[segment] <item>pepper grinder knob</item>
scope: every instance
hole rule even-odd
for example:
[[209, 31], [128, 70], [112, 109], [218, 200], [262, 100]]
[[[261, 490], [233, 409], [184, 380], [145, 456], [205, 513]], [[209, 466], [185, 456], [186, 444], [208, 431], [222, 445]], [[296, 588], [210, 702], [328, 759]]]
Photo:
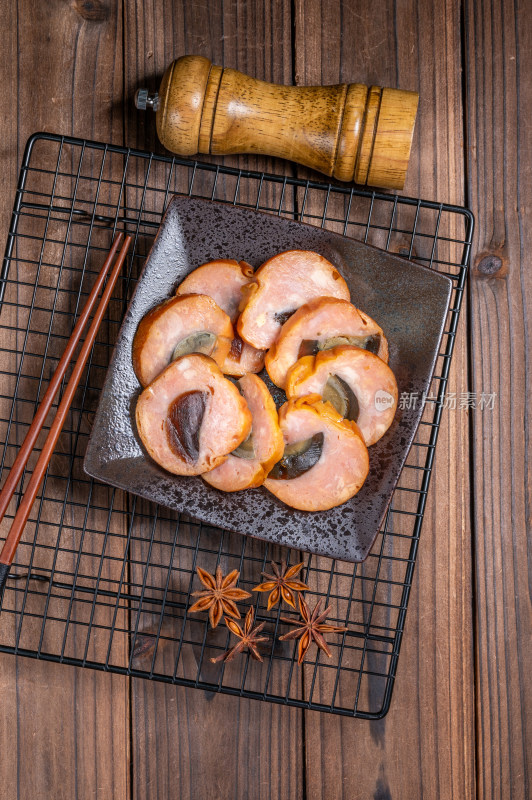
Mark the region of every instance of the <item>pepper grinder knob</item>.
[[150, 107], [153, 111], [157, 111], [159, 104], [159, 97], [157, 92], [150, 94], [148, 89], [144, 88], [140, 88], [136, 91], [134, 100], [136, 108], [140, 110], [145, 110]]

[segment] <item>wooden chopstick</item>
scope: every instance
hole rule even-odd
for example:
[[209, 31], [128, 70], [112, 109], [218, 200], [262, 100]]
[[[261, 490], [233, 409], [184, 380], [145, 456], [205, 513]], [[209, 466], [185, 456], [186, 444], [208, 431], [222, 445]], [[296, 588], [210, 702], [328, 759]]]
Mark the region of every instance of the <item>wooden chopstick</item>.
[[[44, 444], [0, 554], [0, 597], [4, 587], [16, 550], [36, 496], [52, 455], [77, 388], [84, 368], [132, 240], [131, 236], [126, 236], [115, 264], [111, 272], [74, 367]], [[0, 521], [3, 516], [20, 478], [52, 403], [53, 399], [96, 300], [118, 246], [124, 237], [120, 233], [115, 240], [65, 350], [30, 428], [0, 496]]]
[[63, 354], [52, 377], [30, 427], [16, 457], [0, 495], [0, 523], [4, 516], [10, 501], [19, 482], [39, 434], [67, 368], [71, 360], [82, 332], [96, 303], [100, 292], [117, 250], [123, 239], [123, 234], [119, 233], [115, 239], [107, 257], [79, 317]]

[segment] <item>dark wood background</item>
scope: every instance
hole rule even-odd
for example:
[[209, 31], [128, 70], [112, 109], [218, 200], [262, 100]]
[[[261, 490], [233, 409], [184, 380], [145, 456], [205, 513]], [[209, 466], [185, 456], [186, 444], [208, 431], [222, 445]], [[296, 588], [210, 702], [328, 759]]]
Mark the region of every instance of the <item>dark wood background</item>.
[[[496, 392], [496, 403], [492, 412], [445, 411], [392, 707], [384, 721], [369, 723], [179, 688], [6, 656], [0, 657], [0, 796], [6, 800], [113, 798], [217, 800], [277, 798], [324, 800], [393, 800], [418, 798], [516, 800], [528, 797], [531, 768], [531, 692], [530, 559], [526, 541], [531, 512], [529, 423], [532, 391], [530, 356], [532, 161], [532, 6], [529, 1], [425, 0], [158, 0], [148, 3], [132, 0], [0, 0], [2, 15], [0, 149], [0, 230], [6, 235], [24, 143], [34, 130], [52, 131], [158, 150], [152, 117], [135, 112], [131, 99], [138, 84], [155, 89], [167, 64], [180, 54], [195, 53], [270, 81], [301, 84], [359, 81], [419, 90], [421, 102], [405, 193], [470, 206], [477, 219], [472, 273], [454, 358], [450, 391]], [[292, 166], [242, 156], [240, 164], [292, 172]]]

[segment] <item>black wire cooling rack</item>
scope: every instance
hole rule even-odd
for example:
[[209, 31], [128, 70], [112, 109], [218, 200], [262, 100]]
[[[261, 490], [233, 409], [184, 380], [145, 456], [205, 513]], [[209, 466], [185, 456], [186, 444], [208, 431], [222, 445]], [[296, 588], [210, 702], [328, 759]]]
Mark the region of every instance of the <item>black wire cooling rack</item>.
[[[124, 230], [134, 235], [134, 247], [114, 296], [22, 540], [5, 590], [0, 618], [0, 651], [345, 715], [372, 718], [384, 716], [390, 703], [469, 258], [473, 221], [470, 212], [459, 207], [172, 158], [57, 135], [37, 134], [30, 139], [24, 155], [1, 275], [0, 406], [1, 475], [5, 478], [116, 231]], [[365, 564], [357, 565], [302, 555], [210, 527], [86, 478], [81, 464], [105, 372], [122, 317], [169, 198], [174, 193], [214, 199], [309, 222], [399, 253], [451, 276], [454, 285], [452, 303], [431, 392], [427, 398], [402, 397], [400, 403], [425, 402], [424, 417], [395, 492], [384, 525]], [[205, 615], [186, 615], [193, 591], [200, 588], [195, 573], [197, 564], [213, 573], [218, 562], [225, 571], [240, 569], [240, 587], [251, 590], [271, 559], [306, 562], [301, 576], [312, 589], [306, 596], [312, 605], [320, 597], [332, 607], [331, 622], [347, 626], [347, 633], [331, 637], [332, 659], [310, 650], [304, 667], [297, 667], [293, 642], [279, 642], [278, 635], [286, 630], [276, 608], [267, 613], [265, 595], [252, 595], [258, 621], [267, 622], [263, 664], [243, 656], [224, 665], [210, 663], [228, 645], [229, 635], [223, 624], [211, 632]], [[4, 538], [38, 454], [34, 455], [3, 523]]]

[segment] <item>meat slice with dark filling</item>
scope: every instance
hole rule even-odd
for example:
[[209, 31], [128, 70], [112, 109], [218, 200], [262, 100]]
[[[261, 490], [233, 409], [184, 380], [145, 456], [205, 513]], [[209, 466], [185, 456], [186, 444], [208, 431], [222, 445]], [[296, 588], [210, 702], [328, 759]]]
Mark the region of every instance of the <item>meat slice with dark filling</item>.
[[252, 415], [252, 429], [246, 440], [228, 456], [225, 462], [211, 471], [203, 475], [204, 481], [221, 490], [231, 492], [262, 485], [270, 470], [281, 457], [284, 449], [283, 437], [279, 427], [277, 410], [266, 384], [255, 374], [246, 374], [237, 383]]
[[297, 509], [307, 511], [327, 510], [344, 503], [356, 494], [363, 485], [369, 470], [368, 451], [356, 423], [346, 420], [328, 403], [323, 402], [318, 396], [313, 395], [290, 400], [282, 406], [279, 412], [279, 423], [283, 434], [285, 446], [283, 458], [274, 466], [264, 484], [266, 488], [285, 504]]
[[397, 409], [398, 393], [397, 385], [393, 372], [387, 364], [374, 354], [354, 346], [339, 346], [319, 353], [315, 356], [307, 356], [302, 358], [289, 370], [286, 385], [286, 395], [291, 398], [316, 393], [333, 404], [342, 416], [356, 422], [368, 447], [380, 439], [391, 425]]
[[244, 288], [245, 302], [237, 324], [238, 331], [243, 340], [257, 348], [267, 350], [272, 346], [278, 337], [283, 323], [299, 308], [313, 298], [326, 296], [335, 297], [346, 300], [350, 299], [348, 286], [334, 265], [316, 252], [291, 249], [269, 259], [254, 273], [253, 280]]
[[174, 361], [141, 393], [136, 405], [136, 420], [138, 433], [149, 455], [163, 468], [177, 475], [197, 475], [213, 469], [224, 462], [229, 453], [237, 448], [250, 433], [252, 418], [246, 402], [234, 384], [226, 378], [213, 360], [205, 355], [192, 354], [181, 357]]
[[266, 355], [265, 366], [272, 381], [281, 388], [285, 387], [287, 372], [300, 357], [311, 355], [341, 345], [353, 345], [374, 353], [384, 361], [388, 362], [388, 348], [387, 341], [380, 326], [366, 314], [345, 300], [331, 297], [318, 297], [301, 306], [283, 325], [279, 337]]
[[190, 294], [170, 298], [149, 311], [140, 322], [133, 341], [133, 366], [138, 379], [142, 386], [147, 386], [164, 370], [173, 359], [191, 353], [202, 353], [209, 356], [218, 364], [222, 365], [230, 349], [233, 338], [233, 329], [230, 318], [216, 303], [211, 297], [204, 295]]
[[[177, 288], [176, 294], [203, 294], [212, 297], [219, 307], [230, 317], [232, 324], [236, 326], [243, 295], [242, 290], [253, 278], [253, 269], [250, 265], [243, 261], [238, 262], [232, 259], [219, 259], [204, 264], [189, 273]], [[249, 372], [256, 373], [264, 367], [264, 351], [258, 350], [242, 340], [235, 330], [235, 335], [229, 352], [222, 366], [223, 373], [232, 375], [241, 376]]]

